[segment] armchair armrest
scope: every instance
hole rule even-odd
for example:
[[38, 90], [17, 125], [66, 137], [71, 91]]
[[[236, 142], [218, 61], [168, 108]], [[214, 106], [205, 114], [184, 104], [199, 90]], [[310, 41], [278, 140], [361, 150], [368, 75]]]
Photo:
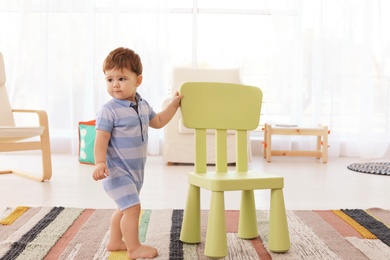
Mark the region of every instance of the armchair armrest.
[[39, 126], [44, 129], [40, 136], [40, 142], [23, 142], [18, 144], [22, 147], [16, 150], [23, 150], [23, 145], [27, 145], [31, 149], [40, 149], [42, 154], [43, 176], [39, 178], [32, 176], [27, 175], [29, 174], [17, 173], [20, 175], [37, 180], [42, 181], [46, 180], [50, 180], [52, 174], [51, 153], [50, 141], [49, 128], [47, 112], [43, 110], [23, 109], [12, 109], [12, 113], [24, 113], [37, 114], [39, 121]]
[[12, 109], [12, 112], [15, 113], [30, 113], [37, 114], [37, 115], [39, 119], [39, 124], [40, 126], [44, 126], [47, 130], [48, 132], [48, 117], [46, 111], [42, 110], [23, 109]]

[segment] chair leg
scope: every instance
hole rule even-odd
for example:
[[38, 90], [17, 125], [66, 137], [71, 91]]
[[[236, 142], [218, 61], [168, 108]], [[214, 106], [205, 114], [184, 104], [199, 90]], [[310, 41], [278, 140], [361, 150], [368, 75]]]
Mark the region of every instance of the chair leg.
[[323, 137], [322, 150], [322, 161], [323, 163], [327, 163], [328, 159], [328, 127], [325, 126], [324, 129]]
[[19, 171], [12, 171], [10, 172], [19, 176], [31, 179], [37, 181], [42, 182], [50, 180], [52, 175], [52, 167], [51, 156], [50, 143], [48, 133], [43, 132], [45, 133], [41, 136], [41, 144], [40, 142], [41, 149], [42, 171], [42, 175], [38, 177], [28, 173]]
[[213, 191], [211, 197], [210, 210], [208, 218], [208, 222], [204, 253], [207, 257], [214, 258], [222, 258], [227, 256], [228, 252], [227, 245], [226, 226], [225, 213], [224, 196], [224, 192], [220, 191]]
[[31, 179], [37, 181], [41, 182], [42, 181], [43, 181], [41, 177], [37, 177], [23, 172], [12, 170], [7, 170], [3, 171], [0, 171], [0, 174], [13, 174], [23, 177]]
[[241, 201], [239, 221], [238, 234], [239, 238], [248, 239], [252, 239], [257, 237], [258, 235], [257, 221], [255, 203], [254, 194], [254, 190], [242, 190]]
[[51, 179], [52, 174], [52, 170], [51, 153], [50, 140], [48, 126], [46, 125], [43, 133], [41, 136], [41, 146], [42, 164], [43, 172], [42, 181], [49, 180]]
[[264, 127], [263, 145], [263, 158], [265, 159], [267, 156], [267, 152], [266, 154], [267, 150], [266, 151], [267, 143], [267, 124], [265, 124]]
[[28, 174], [24, 172], [16, 171], [12, 171], [12, 173], [22, 177], [24, 177], [35, 181], [42, 182], [44, 181], [43, 176], [42, 177], [38, 177]]
[[271, 162], [272, 150], [271, 151], [272, 143], [272, 129], [271, 125], [267, 125], [265, 131], [267, 131], [266, 136], [265, 143], [266, 141], [266, 158], [267, 162]]
[[321, 156], [320, 155], [315, 157], [317, 158], [315, 159], [319, 159], [321, 158], [322, 154], [321, 147], [322, 136], [320, 135], [318, 135], [317, 138], [316, 146], [316, 150], [317, 152], [321, 152]]
[[201, 243], [201, 227], [200, 204], [200, 188], [196, 186], [190, 184], [189, 187], [185, 211], [184, 209], [184, 213], [180, 238], [182, 242], [191, 244], [194, 243]]
[[290, 248], [290, 240], [288, 228], [287, 219], [284, 201], [283, 193], [283, 189], [272, 189], [271, 192], [270, 211], [269, 236], [268, 240], [269, 244], [268, 245], [268, 249], [273, 252], [280, 253], [287, 252]]

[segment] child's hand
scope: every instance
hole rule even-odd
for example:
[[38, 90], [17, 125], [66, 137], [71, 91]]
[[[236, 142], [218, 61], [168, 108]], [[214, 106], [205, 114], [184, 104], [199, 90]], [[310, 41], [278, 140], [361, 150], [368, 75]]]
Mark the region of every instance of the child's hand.
[[171, 101], [171, 103], [174, 107], [175, 105], [175, 108], [179, 108], [180, 106], [180, 102], [183, 97], [183, 95], [181, 94], [178, 93], [180, 92], [176, 92], [173, 97]]
[[107, 169], [106, 163], [97, 163], [96, 167], [93, 173], [93, 178], [96, 182], [97, 181], [105, 178], [110, 175], [109, 174], [108, 167]]

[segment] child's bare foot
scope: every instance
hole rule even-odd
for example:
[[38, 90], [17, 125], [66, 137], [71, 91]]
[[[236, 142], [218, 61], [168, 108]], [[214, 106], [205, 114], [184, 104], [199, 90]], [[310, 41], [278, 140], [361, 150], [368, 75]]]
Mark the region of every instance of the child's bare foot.
[[158, 254], [157, 249], [154, 248], [149, 246], [144, 245], [140, 245], [140, 246], [132, 251], [128, 251], [128, 255], [130, 259], [147, 258], [153, 258], [157, 257]]
[[126, 251], [127, 249], [126, 245], [124, 241], [121, 241], [116, 243], [114, 242], [109, 242], [111, 241], [108, 242], [106, 247], [107, 251]]

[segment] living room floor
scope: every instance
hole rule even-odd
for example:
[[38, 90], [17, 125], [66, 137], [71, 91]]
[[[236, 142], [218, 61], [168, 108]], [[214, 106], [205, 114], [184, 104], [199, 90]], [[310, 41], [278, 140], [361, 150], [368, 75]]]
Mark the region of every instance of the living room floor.
[[[347, 169], [348, 164], [365, 161], [358, 158], [332, 158], [325, 164], [315, 158], [299, 157], [272, 157], [272, 163], [267, 163], [261, 156], [253, 156], [250, 165], [251, 169], [284, 176], [285, 180], [284, 196], [287, 209], [316, 209], [367, 208], [380, 207], [390, 210], [390, 176], [381, 176], [370, 174], [357, 173]], [[105, 193], [100, 183], [95, 181], [90, 177], [95, 166], [80, 164], [76, 155], [63, 155], [56, 154], [52, 155], [53, 173], [52, 180], [42, 183], [11, 174], [0, 175], [0, 209], [22, 205], [27, 206], [60, 206], [90, 208], [115, 208], [115, 205]], [[161, 156], [149, 156], [147, 160], [145, 182], [141, 194], [142, 207], [146, 209], [161, 209], [165, 208], [184, 209], [187, 193], [187, 173], [193, 169], [193, 165], [177, 165], [169, 166], [163, 162]], [[40, 169], [40, 157], [36, 154], [21, 155], [13, 154], [1, 154], [0, 159], [1, 169], [12, 167], [27, 171], [38, 173]], [[256, 208], [261, 209], [269, 209], [269, 190], [255, 191], [256, 201]], [[239, 209], [240, 196], [239, 192], [226, 192], [225, 197], [225, 203], [226, 209]], [[202, 190], [201, 207], [206, 210], [209, 206], [210, 192]], [[386, 161], [386, 159], [378, 159], [370, 161]]]

